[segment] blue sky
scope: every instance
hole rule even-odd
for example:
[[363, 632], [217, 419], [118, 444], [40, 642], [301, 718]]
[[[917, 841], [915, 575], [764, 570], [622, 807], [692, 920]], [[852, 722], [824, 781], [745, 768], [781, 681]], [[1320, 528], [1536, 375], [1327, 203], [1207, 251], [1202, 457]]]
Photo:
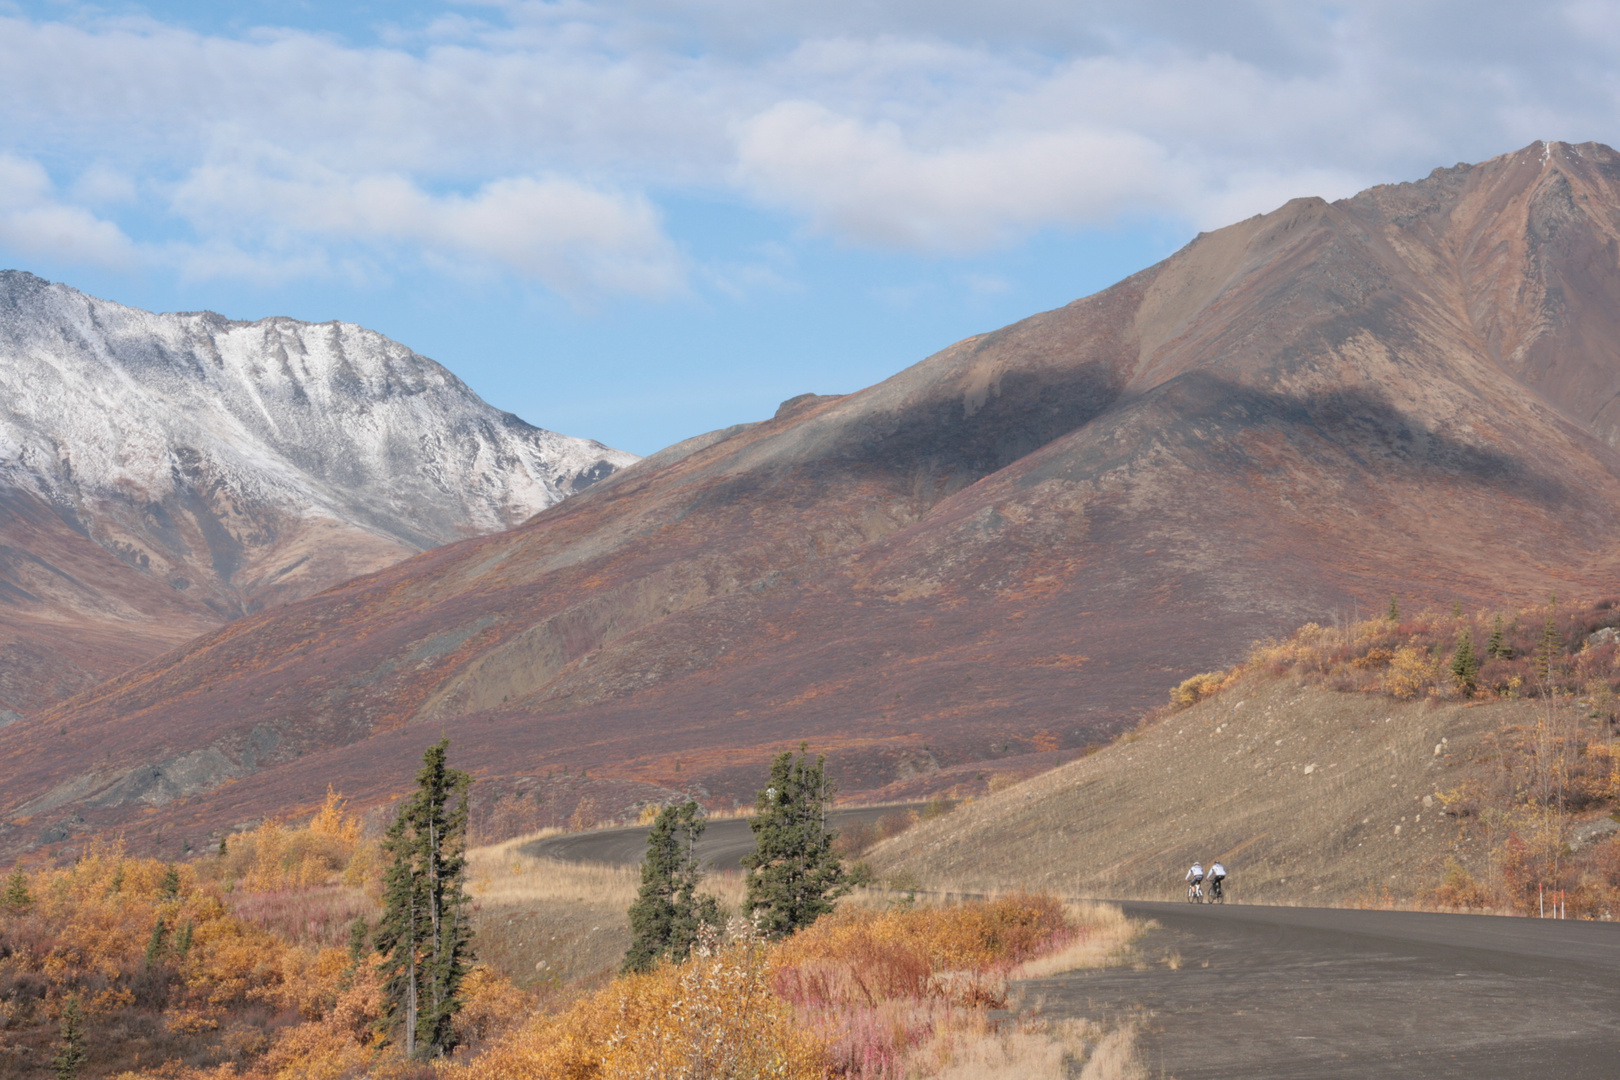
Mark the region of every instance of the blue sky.
[[1196, 234], [1303, 195], [1337, 196], [1548, 139], [1620, 141], [1620, 4], [1588, 1], [1528, 8], [1516, 3], [1097, 2], [1093, 0], [775, 0], [534, 0], [220, 4], [0, 2], [0, 261], [141, 308], [359, 321], [443, 362], [488, 399], [536, 424], [644, 453], [710, 428], [765, 416], [792, 394], [857, 390], [960, 338], [1088, 294], [1168, 254]]

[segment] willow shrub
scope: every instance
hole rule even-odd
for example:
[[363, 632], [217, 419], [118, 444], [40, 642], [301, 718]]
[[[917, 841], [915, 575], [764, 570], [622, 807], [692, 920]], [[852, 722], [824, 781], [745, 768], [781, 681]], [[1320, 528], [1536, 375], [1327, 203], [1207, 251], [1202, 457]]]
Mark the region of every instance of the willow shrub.
[[721, 945], [713, 928], [707, 928], [689, 960], [679, 965], [663, 964], [649, 973], [625, 975], [559, 1014], [535, 1017], [468, 1064], [445, 1067], [442, 1072], [452, 1080], [737, 1080], [769, 1077], [778, 1080], [818, 1080], [827, 1074], [827, 1062], [821, 1041], [797, 1022], [791, 1005], [772, 991], [770, 948], [748, 925], [733, 921], [731, 942]]

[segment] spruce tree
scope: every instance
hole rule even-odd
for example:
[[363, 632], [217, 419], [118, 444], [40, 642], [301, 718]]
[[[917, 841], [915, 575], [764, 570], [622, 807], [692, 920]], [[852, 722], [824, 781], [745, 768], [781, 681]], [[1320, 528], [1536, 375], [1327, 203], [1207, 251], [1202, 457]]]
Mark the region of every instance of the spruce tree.
[[1386, 616], [1387, 620], [1391, 622], [1397, 622], [1399, 619], [1399, 611], [1396, 594], [1392, 594]]
[[826, 809], [833, 791], [825, 775], [825, 757], [819, 757], [811, 764], [801, 745], [801, 755], [796, 761], [791, 751], [779, 755], [772, 763], [769, 785], [757, 795], [755, 817], [749, 822], [756, 839], [756, 849], [742, 861], [748, 871], [746, 906], [764, 932], [777, 936], [791, 933], [833, 910], [836, 899], [849, 891], [842, 862], [831, 848], [837, 832], [826, 827]]
[[83, 1028], [84, 1016], [77, 993], [68, 997], [63, 1009], [59, 1032], [58, 1052], [51, 1063], [57, 1080], [76, 1080], [87, 1059]]
[[356, 916], [350, 925], [348, 945], [348, 955], [352, 966], [357, 966], [365, 957], [369, 951], [370, 930], [364, 916]]
[[172, 863], [167, 865], [165, 872], [159, 883], [159, 894], [160, 900], [167, 901], [178, 899], [181, 887], [181, 880], [177, 867]]
[[633, 939], [623, 962], [624, 972], [648, 971], [664, 956], [678, 963], [689, 955], [702, 924], [719, 925], [719, 907], [715, 897], [696, 894], [702, 875], [695, 847], [706, 826], [697, 802], [691, 800], [682, 806], [665, 806], [657, 816], [650, 831], [642, 869], [642, 881], [637, 899], [628, 911]]
[[27, 877], [20, 866], [14, 869], [8, 878], [4, 894], [0, 901], [7, 908], [14, 912], [20, 913], [25, 911], [33, 905], [33, 899], [28, 888]]
[[1557, 672], [1558, 662], [1564, 653], [1564, 644], [1561, 636], [1557, 630], [1554, 615], [1549, 614], [1545, 622], [1542, 635], [1535, 654], [1535, 669], [1545, 693], [1550, 691], [1553, 679]]
[[1505, 659], [1511, 659], [1513, 650], [1505, 644], [1505, 630], [1502, 617], [1499, 613], [1494, 619], [1492, 632], [1485, 651], [1490, 658]]
[[458, 993], [472, 961], [469, 901], [464, 889], [469, 775], [447, 767], [448, 738], [426, 750], [415, 793], [404, 805], [386, 833], [382, 849], [390, 861], [384, 879], [384, 911], [372, 941], [382, 960], [387, 1024], [402, 1026], [407, 1056], [443, 1056], [456, 1046], [453, 1018], [463, 1003]]
[[169, 928], [163, 919], [159, 917], [156, 921], [144, 955], [144, 968], [149, 971], [160, 965], [167, 950], [167, 936]]
[[1464, 694], [1471, 697], [1477, 687], [1477, 677], [1481, 664], [1473, 649], [1471, 630], [1464, 628], [1453, 655], [1450, 666], [1450, 671], [1455, 681]]

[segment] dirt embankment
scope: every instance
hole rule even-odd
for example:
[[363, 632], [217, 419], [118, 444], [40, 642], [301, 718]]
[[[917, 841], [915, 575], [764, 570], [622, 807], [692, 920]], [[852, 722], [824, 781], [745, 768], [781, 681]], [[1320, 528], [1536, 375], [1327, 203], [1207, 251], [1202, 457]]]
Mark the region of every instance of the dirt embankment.
[[1183, 896], [1182, 875], [1193, 860], [1221, 859], [1231, 873], [1232, 897], [1238, 901], [1317, 904], [1403, 900], [1439, 883], [1451, 858], [1476, 877], [1489, 874], [1492, 835], [1479, 817], [1446, 814], [1441, 797], [1488, 769], [1498, 733], [1516, 725], [1535, 725], [1536, 702], [1508, 701], [1474, 705], [1396, 702], [1381, 696], [1309, 688], [1291, 678], [1252, 677], [1189, 709], [1176, 713], [1092, 755], [914, 828], [873, 850], [880, 873], [909, 868], [927, 885], [978, 890], [1024, 886], [1072, 895], [1153, 899]]

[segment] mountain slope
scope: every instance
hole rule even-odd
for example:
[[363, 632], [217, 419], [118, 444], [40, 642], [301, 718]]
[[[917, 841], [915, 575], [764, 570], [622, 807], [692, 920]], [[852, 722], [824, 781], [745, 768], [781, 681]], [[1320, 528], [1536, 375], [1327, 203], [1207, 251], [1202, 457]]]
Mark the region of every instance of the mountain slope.
[[[1252, 640], [1390, 596], [1490, 604], [1602, 589], [1620, 562], [1620, 458], [1613, 446], [1620, 340], [1606, 331], [1620, 279], [1620, 156], [1601, 146], [1543, 145], [1332, 204], [1307, 198], [1212, 234], [1102, 293], [956, 345], [856, 395], [794, 398], [771, 420], [726, 431], [649, 459], [507, 533], [447, 546], [274, 613], [243, 620], [41, 718], [0, 732], [0, 754], [16, 777], [1, 844], [30, 844], [231, 786], [186, 808], [192, 832], [319, 797], [329, 779], [363, 801], [388, 797], [425, 741], [445, 730], [490, 793], [568, 765], [655, 794], [683, 788], [718, 800], [749, 798], [770, 752], [806, 738], [828, 753], [845, 792], [920, 793], [1058, 761], [1111, 735], [1190, 672], [1230, 664]], [[102, 753], [93, 770], [76, 746]]]
[[635, 459], [591, 442], [542, 431], [487, 405], [444, 368], [371, 331], [348, 324], [306, 324], [283, 318], [240, 324], [210, 313], [159, 315], [101, 301], [19, 271], [0, 272], [0, 580], [0, 700], [34, 707], [178, 644], [232, 617], [296, 598], [443, 542], [506, 528]]
[[1413, 899], [1419, 891], [1439, 885], [1451, 860], [1483, 879], [1488, 876], [1492, 827], [1478, 819], [1446, 815], [1443, 797], [1469, 778], [1502, 729], [1534, 720], [1539, 709], [1531, 702], [1497, 702], [1484, 706], [1394, 702], [1374, 695], [1337, 693], [1286, 679], [1249, 678], [1244, 684], [1087, 757], [920, 825], [878, 847], [871, 855], [881, 874], [908, 869], [929, 887], [973, 891], [1025, 888], [1064, 895], [1173, 900], [1185, 897], [1184, 874], [1192, 862], [1219, 859], [1229, 868], [1234, 902], [1330, 905]]

